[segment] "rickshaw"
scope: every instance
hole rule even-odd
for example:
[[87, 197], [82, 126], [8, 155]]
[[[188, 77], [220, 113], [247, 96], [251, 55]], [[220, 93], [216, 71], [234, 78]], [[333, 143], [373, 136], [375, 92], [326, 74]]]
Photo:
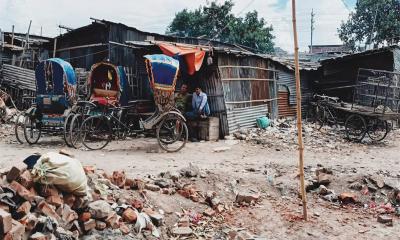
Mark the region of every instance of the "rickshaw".
[[154, 97], [156, 108], [153, 114], [145, 119], [139, 118], [139, 124], [133, 124], [131, 120], [134, 116], [128, 114], [136, 105], [119, 107], [117, 106], [107, 105], [107, 109], [100, 115], [91, 116], [85, 119], [80, 129], [80, 135], [84, 146], [92, 150], [102, 149], [110, 142], [114, 135], [118, 135], [122, 132], [142, 132], [151, 131], [155, 132], [159, 146], [167, 152], [174, 152], [178, 151], [184, 147], [188, 138], [188, 131], [185, 117], [174, 107], [174, 94], [178, 71], [179, 71], [179, 61], [165, 55], [159, 54], [154, 55], [144, 55], [150, 84]]
[[77, 109], [71, 112], [70, 116], [71, 122], [68, 127], [65, 128], [65, 137], [70, 146], [77, 148], [80, 146], [81, 140], [80, 142], [79, 130], [85, 118], [89, 116], [101, 114], [104, 108], [108, 106], [126, 106], [129, 98], [128, 94], [126, 74], [122, 66], [116, 66], [108, 62], [101, 62], [93, 65], [91, 68], [87, 84], [89, 88], [89, 93], [87, 101], [78, 101], [74, 109]]
[[37, 143], [43, 133], [47, 133], [58, 134], [62, 132], [66, 121], [66, 117], [71, 110], [71, 106], [76, 102], [76, 91], [77, 83], [74, 70], [68, 62], [58, 58], [51, 58], [44, 61], [40, 62], [35, 71], [36, 87], [37, 93], [36, 91], [35, 105], [30, 108], [24, 113], [23, 117], [18, 117], [16, 123], [17, 125], [21, 123], [20, 118], [22, 118], [24, 122], [23, 126], [25, 139], [29, 144], [33, 144]]

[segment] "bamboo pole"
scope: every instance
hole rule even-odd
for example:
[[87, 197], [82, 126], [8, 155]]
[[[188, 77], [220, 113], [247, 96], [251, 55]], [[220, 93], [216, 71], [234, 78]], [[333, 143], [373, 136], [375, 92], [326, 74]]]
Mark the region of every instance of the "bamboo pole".
[[292, 15], [293, 29], [295, 61], [295, 70], [296, 88], [297, 110], [297, 126], [298, 134], [299, 156], [299, 166], [300, 184], [302, 199], [303, 213], [303, 217], [307, 222], [307, 203], [304, 179], [304, 161], [303, 157], [304, 157], [303, 153], [304, 149], [303, 143], [302, 128], [301, 97], [300, 76], [299, 67], [298, 44], [297, 34], [296, 19], [296, 11], [295, 0], [292, 0]]

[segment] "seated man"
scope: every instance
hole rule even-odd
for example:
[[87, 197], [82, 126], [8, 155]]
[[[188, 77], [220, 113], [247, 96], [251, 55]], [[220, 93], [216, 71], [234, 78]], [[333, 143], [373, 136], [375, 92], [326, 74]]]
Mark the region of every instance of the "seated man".
[[175, 106], [181, 113], [185, 113], [186, 111], [186, 107], [188, 100], [189, 95], [187, 90], [188, 88], [186, 84], [182, 84], [181, 88], [179, 93], [175, 94]]
[[207, 100], [207, 95], [203, 92], [202, 91], [200, 87], [196, 87], [195, 92], [193, 95], [192, 100], [192, 108], [193, 108], [192, 112], [187, 112], [186, 114], [188, 119], [194, 120], [200, 117], [201, 118], [208, 118], [206, 117], [210, 115], [210, 109]]

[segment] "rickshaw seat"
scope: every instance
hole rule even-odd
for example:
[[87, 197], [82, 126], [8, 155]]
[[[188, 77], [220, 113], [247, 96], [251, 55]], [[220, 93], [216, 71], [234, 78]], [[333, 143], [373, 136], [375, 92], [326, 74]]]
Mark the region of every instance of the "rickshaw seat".
[[112, 90], [107, 90], [98, 88], [94, 88], [93, 90], [93, 94], [97, 97], [108, 97], [112, 98], [110, 97], [116, 98], [118, 93], [118, 91]]
[[103, 106], [118, 106], [119, 104], [118, 99], [115, 97], [99, 97], [91, 95], [93, 96], [89, 99], [92, 101], [96, 104]]

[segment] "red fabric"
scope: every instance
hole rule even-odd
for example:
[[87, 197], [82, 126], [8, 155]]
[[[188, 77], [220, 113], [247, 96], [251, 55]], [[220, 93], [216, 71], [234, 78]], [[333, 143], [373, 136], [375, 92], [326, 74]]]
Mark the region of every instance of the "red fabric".
[[188, 68], [187, 71], [190, 75], [192, 75], [201, 68], [205, 54], [205, 51], [199, 49], [194, 47], [182, 45], [177, 45], [169, 43], [161, 42], [159, 43], [155, 43], [158, 45], [165, 55], [170, 56], [180, 55], [184, 57]]

